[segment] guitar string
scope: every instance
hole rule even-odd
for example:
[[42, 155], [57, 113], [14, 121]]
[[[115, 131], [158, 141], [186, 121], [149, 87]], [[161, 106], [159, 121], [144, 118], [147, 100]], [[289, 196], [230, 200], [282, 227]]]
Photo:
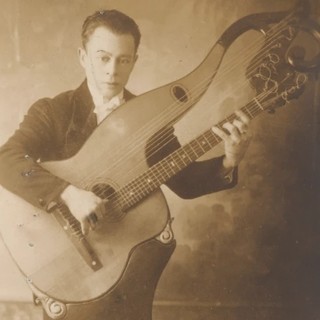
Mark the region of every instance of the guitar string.
[[[138, 142], [137, 141], [139, 140], [134, 141], [134, 139], [131, 139], [128, 144], [131, 146], [136, 146]], [[153, 144], [157, 143], [158, 144], [159, 139], [161, 139], [161, 135], [160, 134], [157, 140], [153, 141]], [[152, 123], [149, 122], [155, 122], [156, 121], [149, 121], [148, 126], [154, 127], [154, 124]], [[129, 147], [129, 151], [126, 155], [126, 156], [130, 154], [130, 152], [135, 151], [130, 149]], [[150, 149], [154, 149], [154, 145], [150, 145]], [[270, 39], [269, 41], [272, 45], [273, 40], [274, 39]], [[146, 132], [148, 132], [144, 126], [143, 130]], [[117, 163], [116, 163], [112, 166], [115, 167], [116, 167]], [[142, 136], [141, 135], [137, 138], [141, 139]], [[166, 144], [170, 142], [171, 141], [165, 141]], [[122, 156], [121, 158], [122, 162], [124, 159]], [[168, 116], [166, 113], [164, 116]], [[156, 119], [158, 122], [160, 119]], [[273, 38], [275, 38], [275, 37], [273, 34]], [[158, 151], [157, 148], [155, 152]], [[115, 155], [115, 157], [116, 159], [117, 155]], [[163, 117], [162, 113], [161, 116]], [[166, 122], [163, 123], [167, 123], [167, 120]], [[279, 31], [282, 32], [282, 30]], [[170, 108], [171, 110], [173, 109], [171, 108]], [[175, 112], [178, 113], [178, 112], [179, 111]], [[145, 140], [142, 141], [145, 142]], [[107, 169], [110, 170], [110, 168]], [[251, 56], [250, 59], [252, 58]], [[264, 47], [263, 49], [265, 49]], [[243, 84], [242, 86], [244, 86]], [[158, 118], [160, 118], [159, 116]], [[128, 149], [127, 147], [126, 149]], [[259, 53], [260, 55], [260, 52]], [[174, 112], [173, 113], [174, 115]], [[150, 134], [149, 135], [150, 137]], [[162, 145], [163, 147], [163, 144]], [[101, 175], [101, 172], [100, 173]]]
[[[130, 146], [135, 145], [138, 143], [133, 140], [135, 139], [131, 139], [128, 144]], [[149, 126], [154, 127], [153, 123], [152, 122], [151, 120], [148, 124]], [[125, 146], [122, 148], [128, 152], [128, 148], [129, 147]], [[144, 126], [143, 129], [146, 132], [148, 132]], [[119, 148], [117, 148], [118, 153], [121, 154], [119, 150]], [[138, 138], [144, 137], [140, 135]], [[116, 158], [117, 156], [117, 154], [113, 156]], [[169, 109], [172, 110], [172, 107]], [[156, 119], [156, 121], [158, 120], [160, 119]], [[164, 115], [167, 116], [167, 114]], [[168, 121], [164, 122], [167, 123], [167, 122]], [[139, 132], [136, 133], [139, 134]], [[122, 159], [124, 158], [122, 157], [121, 157]], [[161, 116], [163, 116], [162, 114]], [[90, 173], [90, 170], [89, 171]]]
[[[268, 40], [270, 44], [271, 43], [272, 43], [273, 40], [271, 39], [273, 38], [277, 37], [276, 36], [274, 33], [271, 38], [267, 39], [263, 39], [267, 41], [262, 42], [264, 41], [260, 41], [263, 43], [267, 42]], [[285, 22], [281, 21], [277, 26], [276, 24], [276, 27], [280, 24]], [[279, 28], [280, 31], [278, 32], [282, 32], [283, 31]], [[260, 53], [261, 52], [257, 53], [260, 54]], [[286, 20], [288, 19], [283, 19]], [[287, 27], [286, 25], [285, 27]], [[112, 194], [111, 196], [113, 196]], [[289, 19], [288, 20], [289, 22]]]
[[[272, 42], [270, 38], [269, 37], [270, 40], [268, 41]], [[274, 34], [273, 37], [275, 38]], [[281, 30], [280, 31], [281, 33]], [[268, 40], [268, 39], [267, 38], [267, 40]]]
[[[118, 207], [119, 205], [120, 209], [122, 208], [120, 206], [121, 202], [118, 202], [117, 205]], [[54, 286], [54, 285], [53, 284], [53, 286]]]
[[[119, 193], [120, 193], [120, 196], [124, 196], [124, 194], [121, 194], [121, 191], [126, 188], [126, 186], [130, 185], [131, 182], [129, 182], [119, 190], [115, 192], [112, 196], [108, 198], [108, 202], [109, 201], [115, 200], [112, 202], [112, 208], [117, 209], [120, 211], [123, 216], [127, 213], [125, 212], [121, 212], [121, 210], [123, 207], [123, 199], [122, 199], [118, 197]], [[253, 119], [256, 115], [256, 113], [259, 113], [263, 111], [260, 106], [255, 103], [255, 104], [248, 107], [252, 109], [249, 112], [249, 113]], [[221, 140], [217, 135], [213, 134], [214, 135], [215, 139], [220, 144]], [[266, 93], [263, 93], [259, 98], [255, 98], [259, 100], [262, 97], [266, 96]], [[137, 202], [136, 200], [140, 201], [139, 196], [137, 199], [133, 198], [134, 204]], [[130, 198], [128, 198], [124, 200], [128, 200], [128, 201], [130, 205]], [[225, 122], [227, 120], [222, 120], [221, 123]], [[136, 185], [135, 188], [140, 187], [139, 185]], [[243, 108], [247, 108], [247, 105], [243, 107]], [[233, 114], [228, 117], [231, 117], [235, 114]], [[144, 191], [147, 189], [143, 190], [143, 189], [139, 191]], [[153, 167], [149, 168], [152, 170]], [[254, 102], [252, 100], [250, 103]], [[183, 148], [182, 146], [180, 149]], [[251, 115], [253, 114], [254, 116]]]
[[[129, 182], [124, 186], [109, 197], [108, 196], [108, 201], [112, 201], [112, 208], [117, 211], [117, 215], [115, 218], [114, 222], [119, 221], [116, 219], [119, 219], [126, 215], [126, 211], [122, 211], [124, 206], [124, 202], [128, 203], [130, 209], [130, 206], [135, 204], [139, 201], [146, 195], [150, 194], [150, 191], [146, 189], [146, 188], [142, 190], [139, 185], [134, 186], [136, 189], [139, 188], [141, 189], [137, 192], [142, 191], [140, 195], [132, 197], [130, 195], [126, 197], [122, 191], [132, 182]], [[257, 103], [251, 104], [255, 101], [253, 100], [241, 109], [247, 109], [252, 118], [261, 112], [266, 109], [265, 107], [262, 111], [261, 107]], [[217, 143], [217, 144], [221, 142], [221, 140], [218, 136], [213, 133], [213, 136]], [[107, 212], [106, 216], [108, 216], [108, 213], [112, 214], [114, 211], [110, 212]], [[264, 92], [261, 96], [262, 97], [266, 96]], [[211, 148], [211, 149], [216, 146], [216, 144]], [[231, 118], [233, 114], [229, 116]], [[152, 170], [152, 166], [149, 170]], [[151, 190], [155, 192], [155, 189]], [[145, 194], [146, 192], [147, 190], [147, 194]], [[225, 120], [221, 121], [224, 122]]]
[[[74, 233], [79, 235], [80, 237], [80, 233], [82, 236], [81, 229], [80, 225], [78, 221], [74, 221], [76, 222], [76, 225], [73, 226]], [[56, 283], [53, 283], [46, 289], [48, 293], [49, 292], [51, 291], [58, 286], [60, 286]], [[52, 263], [52, 261], [54, 261], [55, 261], [55, 258], [52, 259], [54, 260], [51, 261], [49, 261], [44, 265], [41, 266], [41, 269]], [[121, 209], [121, 203], [119, 202], [116, 204], [119, 209]], [[35, 272], [31, 274], [28, 276], [32, 279], [34, 274], [37, 272]], [[257, 106], [257, 108], [259, 112], [259, 108]], [[124, 215], [127, 213], [123, 213]], [[37, 271], [38, 273], [38, 270]]]
[[[148, 124], [142, 128], [143, 132], [149, 132], [146, 130], [148, 125], [149, 126], [152, 128], [154, 127], [154, 126], [153, 122], [155, 122], [163, 119], [159, 119], [156, 117], [157, 118], [153, 121], [152, 121], [148, 122]], [[135, 137], [132, 138], [134, 139], [129, 139], [128, 146], [136, 146], [138, 142], [139, 141], [135, 139]], [[131, 153], [130, 152], [130, 147], [124, 146], [123, 149], [127, 151], [127, 154]], [[140, 139], [144, 137], [138, 134], [141, 132], [136, 132], [135, 135], [139, 135], [138, 138]], [[167, 117], [169, 115], [167, 113], [161, 114], [159, 115]], [[118, 154], [114, 154], [114, 158], [117, 158]], [[177, 108], [174, 108], [170, 107], [169, 110], [175, 109]], [[168, 123], [167, 119], [166, 121], [163, 121], [163, 123]], [[118, 153], [120, 152], [118, 147], [117, 149]], [[151, 146], [150, 147], [151, 149], [155, 149]], [[175, 111], [174, 110], [172, 114], [174, 114]], [[118, 164], [114, 164], [115, 167]], [[96, 173], [93, 173], [93, 177], [95, 174]], [[272, 40], [268, 41], [271, 42], [272, 42]], [[121, 159], [124, 159], [122, 156]], [[154, 143], [156, 142], [158, 141], [154, 141]], [[160, 136], [158, 139], [161, 138]], [[193, 103], [193, 101], [190, 102]], [[175, 112], [178, 113], [178, 111]], [[150, 136], [150, 134], [147, 135]], [[143, 140], [144, 142], [146, 141], [144, 140]], [[111, 161], [112, 163], [112, 158]]]
[[[261, 98], [268, 96], [271, 91], [272, 92], [274, 91], [270, 90], [270, 92], [265, 92], [267, 93], [263, 93], [259, 96], [257, 96], [249, 103], [253, 103], [255, 104], [254, 107], [259, 111], [261, 111], [261, 105], [258, 105], [261, 103], [258, 100]], [[234, 114], [230, 115], [232, 116], [226, 117], [229, 118], [236, 118]], [[250, 109], [249, 111], [247, 107], [246, 110], [247, 112], [248, 110], [248, 114], [251, 115]], [[226, 119], [219, 123], [221, 125], [222, 123], [227, 121]], [[137, 185], [132, 187], [139, 187], [139, 184], [135, 184]], [[120, 190], [125, 189], [126, 186], [123, 186], [125, 187]], [[201, 152], [201, 145], [200, 147], [200, 154]], [[130, 183], [126, 184], [129, 185], [130, 185]], [[272, 101], [275, 99], [271, 99]], [[197, 154], [197, 152], [194, 153]], [[142, 173], [141, 177], [143, 175]], [[279, 94], [278, 97], [279, 99]], [[146, 184], [141, 184], [144, 185]], [[261, 100], [262, 102], [262, 99]], [[250, 108], [250, 105], [249, 106]], [[143, 192], [143, 189], [142, 190]]]
[[[124, 203], [128, 204], [130, 209], [131, 205], [136, 203], [141, 200], [140, 195], [134, 195], [134, 197], [127, 196], [122, 192], [133, 182], [131, 181], [124, 186], [120, 189], [115, 192], [109, 197], [108, 196], [108, 201], [112, 201], [112, 211], [107, 210], [107, 212], [102, 214], [109, 218], [108, 222], [117, 222], [127, 214], [123, 211]], [[255, 102], [252, 106], [253, 99], [252, 101], [240, 109], [244, 109], [248, 110], [249, 115], [253, 118], [258, 114], [263, 111]], [[80, 236], [82, 235], [80, 223], [71, 215], [70, 219], [68, 218], [69, 223], [74, 233]], [[152, 191], [144, 189], [137, 185], [133, 186], [135, 191], [141, 192], [142, 198], [146, 196], [145, 192], [148, 191], [147, 195], [156, 190], [159, 187], [153, 189]], [[212, 147], [210, 143], [210, 149], [215, 147], [221, 140], [218, 136], [213, 133], [212, 134], [216, 144], [215, 143]], [[259, 99], [269, 94], [264, 92], [257, 98]], [[234, 113], [228, 116], [229, 118], [234, 116]], [[226, 121], [225, 118], [220, 124]], [[148, 169], [152, 170], [154, 166]], [[99, 195], [102, 196], [102, 194]]]
[[[172, 141], [172, 139], [170, 136], [169, 139], [170, 137], [169, 141], [167, 137], [166, 139], [167, 139], [164, 144], [161, 142], [160, 141], [159, 145], [163, 146]], [[157, 148], [156, 151], [152, 153], [150, 156], [154, 155], [154, 153], [155, 153], [159, 150]], [[268, 42], [272, 42], [274, 40], [272, 39], [266, 39], [270, 41]], [[253, 57], [249, 57], [249, 61], [251, 58]], [[282, 32], [282, 30], [279, 31]], [[260, 54], [260, 53], [261, 52], [257, 53]], [[139, 166], [139, 165], [140, 164], [136, 165]], [[262, 40], [261, 42], [263, 42]], [[157, 140], [156, 142], [158, 142]], [[114, 166], [116, 166], [115, 164]], [[161, 140], [161, 137], [160, 138]], [[112, 198], [112, 195], [111, 196]]]
[[[127, 184], [110, 197], [109, 196], [108, 201], [113, 201], [111, 210], [103, 213], [104, 216], [109, 218], [108, 222], [117, 222], [126, 215], [126, 211], [122, 211], [126, 202], [129, 206], [128, 208], [137, 203], [152, 192], [154, 192], [158, 187], [153, 186], [151, 191], [142, 187], [141, 189], [139, 185], [133, 185], [134, 190], [140, 189], [138, 195], [133, 197], [124, 195], [124, 191], [131, 182]], [[254, 99], [252, 101], [240, 109], [247, 111], [251, 118], [253, 118], [266, 109], [261, 107]], [[211, 149], [221, 142], [220, 138], [212, 132], [211, 133], [215, 141], [213, 145], [208, 141]], [[81, 234], [80, 224], [74, 219], [77, 224], [73, 226], [79, 234]], [[264, 92], [255, 98], [259, 99], [269, 94]], [[235, 117], [233, 113], [227, 117]], [[227, 120], [225, 119], [218, 124], [221, 124]], [[198, 156], [196, 150], [194, 153]], [[153, 166], [149, 169], [152, 170]], [[128, 192], [131, 190], [133, 189], [129, 189]]]
[[[164, 139], [162, 135], [158, 138], [158, 140], [160, 139], [162, 140], [161, 144], [162, 146], [168, 143], [173, 139], [175, 139], [176, 138], [172, 135], [171, 134], [168, 138], [168, 135], [164, 135], [165, 139]], [[148, 157], [153, 156], [154, 153], [157, 152], [158, 148], [156, 148], [156, 142], [158, 142], [159, 141], [156, 141], [152, 144], [155, 144], [150, 148], [153, 148], [153, 154], [149, 155], [148, 156]], [[139, 163], [134, 167], [136, 168], [132, 168], [129, 173], [135, 172], [139, 167]], [[117, 181], [116, 178], [117, 177], [113, 177], [115, 180], [112, 181]], [[133, 152], [130, 149], [131, 153]], [[145, 165], [145, 162], [142, 163]], [[116, 167], [116, 165], [113, 166]], [[171, 137], [173, 138], [170, 138]], [[136, 150], [136, 147], [135, 148]], [[141, 167], [141, 164], [140, 165]]]
[[[57, 283], [53, 283], [46, 289], [47, 291], [48, 292], [49, 292], [53, 290], [53, 288], [57, 287], [58, 285]], [[79, 224], [78, 222], [76, 226], [74, 226], [74, 230], [77, 230], [78, 234], [81, 233], [81, 229]], [[49, 266], [52, 262], [53, 261], [55, 261], [55, 258], [52, 259], [54, 260], [50, 261], [49, 261], [44, 265], [42, 265], [41, 269], [47, 266], [48, 264]], [[32, 280], [34, 273], [35, 275], [35, 272], [29, 275], [29, 276]], [[258, 107], [257, 109], [259, 109]], [[120, 208], [121, 210], [121, 207]], [[38, 273], [38, 270], [37, 271]]]

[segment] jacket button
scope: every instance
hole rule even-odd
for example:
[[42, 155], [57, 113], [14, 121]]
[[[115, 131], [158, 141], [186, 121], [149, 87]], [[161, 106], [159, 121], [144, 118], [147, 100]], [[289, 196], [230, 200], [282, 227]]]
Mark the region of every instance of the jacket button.
[[46, 203], [45, 202], [42, 198], [39, 198], [38, 201], [41, 206], [45, 206]]
[[24, 177], [28, 177], [32, 176], [32, 175], [35, 170], [33, 169], [31, 169], [27, 171], [24, 171], [20, 174]]

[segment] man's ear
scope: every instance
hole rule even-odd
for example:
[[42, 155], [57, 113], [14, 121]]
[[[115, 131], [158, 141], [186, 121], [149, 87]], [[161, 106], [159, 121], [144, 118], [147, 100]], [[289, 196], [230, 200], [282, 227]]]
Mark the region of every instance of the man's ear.
[[134, 65], [138, 59], [139, 56], [136, 54], [134, 60]]
[[85, 49], [81, 47], [79, 47], [78, 50], [78, 55], [81, 66], [84, 68], [86, 67], [86, 59], [87, 57]]

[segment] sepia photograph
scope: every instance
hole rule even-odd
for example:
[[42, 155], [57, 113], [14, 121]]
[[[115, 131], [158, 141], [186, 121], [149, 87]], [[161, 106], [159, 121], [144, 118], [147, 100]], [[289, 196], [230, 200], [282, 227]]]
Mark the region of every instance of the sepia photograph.
[[2, 44], [0, 67], [0, 320], [6, 320], [304, 320], [317, 320], [320, 316], [320, 3], [316, 0], [162, 0], [1, 0], [0, 38]]

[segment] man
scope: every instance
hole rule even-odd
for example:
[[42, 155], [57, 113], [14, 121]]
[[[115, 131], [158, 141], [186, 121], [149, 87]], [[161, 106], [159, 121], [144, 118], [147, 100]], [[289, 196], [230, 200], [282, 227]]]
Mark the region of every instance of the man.
[[[43, 161], [67, 159], [74, 155], [81, 147], [94, 130], [113, 110], [124, 102], [134, 97], [125, 87], [138, 57], [137, 52], [140, 41], [139, 28], [131, 18], [116, 10], [108, 10], [94, 13], [85, 20], [82, 30], [82, 46], [79, 50], [79, 58], [86, 75], [86, 79], [77, 90], [62, 93], [52, 99], [41, 99], [32, 106], [17, 131], [0, 150], [0, 182], [5, 188], [21, 197], [35, 206], [50, 212], [55, 209], [57, 203], [64, 203], [76, 219], [80, 222], [83, 234], [93, 231], [98, 221], [96, 212], [103, 200], [91, 191], [80, 189], [66, 181], [53, 175], [42, 168], [39, 162]], [[232, 187], [237, 183], [237, 166], [243, 157], [250, 141], [248, 130], [249, 120], [244, 113], [238, 112], [238, 118], [231, 123], [226, 123], [223, 130], [213, 126], [213, 130], [225, 143], [225, 156], [201, 162], [194, 163], [169, 180], [167, 184], [174, 192], [184, 198], [192, 198]], [[111, 309], [103, 306], [110, 301], [106, 298], [88, 304], [86, 307], [76, 306], [81, 312], [70, 309], [66, 319], [82, 319], [80, 315], [85, 313], [84, 320], [113, 318]], [[145, 295], [140, 291], [141, 298], [121, 314], [117, 313], [117, 319], [147, 319], [151, 317], [150, 310], [142, 311], [144, 300], [153, 296], [153, 292], [158, 278], [156, 277]], [[171, 143], [163, 146], [158, 154], [158, 159], [180, 146], [171, 129], [166, 134], [172, 136]], [[145, 288], [151, 280], [142, 274], [137, 287]], [[172, 245], [163, 260], [168, 259], [174, 249]], [[129, 292], [125, 296], [130, 296], [131, 288], [125, 287], [124, 291]], [[142, 247], [135, 250], [133, 256], [139, 254]], [[128, 270], [135, 269], [129, 262]]]

